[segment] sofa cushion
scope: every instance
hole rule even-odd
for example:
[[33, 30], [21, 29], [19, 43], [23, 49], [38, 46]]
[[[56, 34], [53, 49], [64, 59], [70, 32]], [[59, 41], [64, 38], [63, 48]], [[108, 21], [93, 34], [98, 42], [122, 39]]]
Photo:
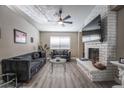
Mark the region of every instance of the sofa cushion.
[[60, 55], [55, 55], [52, 57], [60, 57]]
[[31, 62], [31, 68], [39, 65], [41, 63], [39, 62]]
[[25, 58], [23, 57], [14, 57], [10, 59], [18, 59], [19, 60]]
[[31, 61], [32, 59], [33, 58], [29, 55], [25, 56], [20, 56], [11, 58], [11, 60], [24, 60]]
[[32, 62], [40, 62], [44, 59], [42, 58], [36, 58], [38, 59], [33, 59]]
[[68, 56], [66, 55], [60, 55], [60, 57], [66, 58]]
[[22, 59], [26, 60], [30, 60], [31, 62], [32, 58], [31, 55], [27, 55], [29, 56], [24, 56]]

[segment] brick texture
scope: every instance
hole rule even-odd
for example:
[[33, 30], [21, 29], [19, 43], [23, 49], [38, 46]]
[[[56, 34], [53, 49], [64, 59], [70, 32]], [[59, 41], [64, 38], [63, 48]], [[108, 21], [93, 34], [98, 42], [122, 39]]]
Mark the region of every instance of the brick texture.
[[[88, 58], [88, 49], [91, 48], [99, 48], [99, 61], [107, 66], [107, 68], [106, 73], [113, 72], [111, 73], [115, 72], [116, 68], [111, 65], [110, 62], [112, 60], [116, 60], [116, 25], [117, 21], [116, 23], [117, 19], [116, 20], [117, 15], [116, 12], [112, 11], [110, 11], [110, 7], [108, 6], [100, 5], [102, 6], [96, 6], [92, 11], [85, 21], [85, 26], [88, 23], [98, 15], [100, 14], [101, 15], [101, 19], [104, 20], [105, 18], [104, 27], [104, 32], [106, 32], [105, 37], [105, 41], [103, 42], [98, 42], [100, 41], [94, 42], [96, 41], [92, 42], [86, 42], [85, 45], [85, 57]], [[112, 79], [113, 81], [114, 74], [109, 73], [111, 74], [110, 75], [113, 75]], [[103, 78], [100, 80], [104, 80]], [[110, 74], [106, 74], [108, 75]]]

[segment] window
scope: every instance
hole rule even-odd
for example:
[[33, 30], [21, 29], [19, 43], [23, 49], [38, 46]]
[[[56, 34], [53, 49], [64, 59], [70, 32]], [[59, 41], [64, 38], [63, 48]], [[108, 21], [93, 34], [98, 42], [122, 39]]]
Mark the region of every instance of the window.
[[50, 48], [53, 49], [70, 49], [70, 37], [68, 36], [51, 36], [50, 39]]

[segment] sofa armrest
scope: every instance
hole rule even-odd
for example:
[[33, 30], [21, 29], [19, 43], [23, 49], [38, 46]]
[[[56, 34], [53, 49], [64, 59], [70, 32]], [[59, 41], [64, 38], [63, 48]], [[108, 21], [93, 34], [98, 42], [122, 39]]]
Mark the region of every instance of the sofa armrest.
[[53, 58], [54, 54], [52, 51], [50, 55], [51, 55], [51, 58]]
[[67, 61], [70, 61], [71, 57], [71, 52], [68, 52], [67, 59]]
[[18, 80], [21, 81], [29, 80], [31, 78], [30, 71], [31, 66], [30, 65], [30, 61], [26, 60], [21, 59], [23, 60], [11, 59], [6, 59], [2, 60], [2, 72], [3, 74], [8, 73], [16, 73], [17, 75]]
[[71, 52], [68, 52], [68, 56], [71, 57]]

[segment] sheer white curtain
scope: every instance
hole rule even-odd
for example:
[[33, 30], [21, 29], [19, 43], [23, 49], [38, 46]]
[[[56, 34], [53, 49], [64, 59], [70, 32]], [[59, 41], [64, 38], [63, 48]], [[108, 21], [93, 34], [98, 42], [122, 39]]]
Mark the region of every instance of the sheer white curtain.
[[53, 49], [70, 49], [70, 37], [68, 36], [51, 36], [50, 39], [50, 48]]

